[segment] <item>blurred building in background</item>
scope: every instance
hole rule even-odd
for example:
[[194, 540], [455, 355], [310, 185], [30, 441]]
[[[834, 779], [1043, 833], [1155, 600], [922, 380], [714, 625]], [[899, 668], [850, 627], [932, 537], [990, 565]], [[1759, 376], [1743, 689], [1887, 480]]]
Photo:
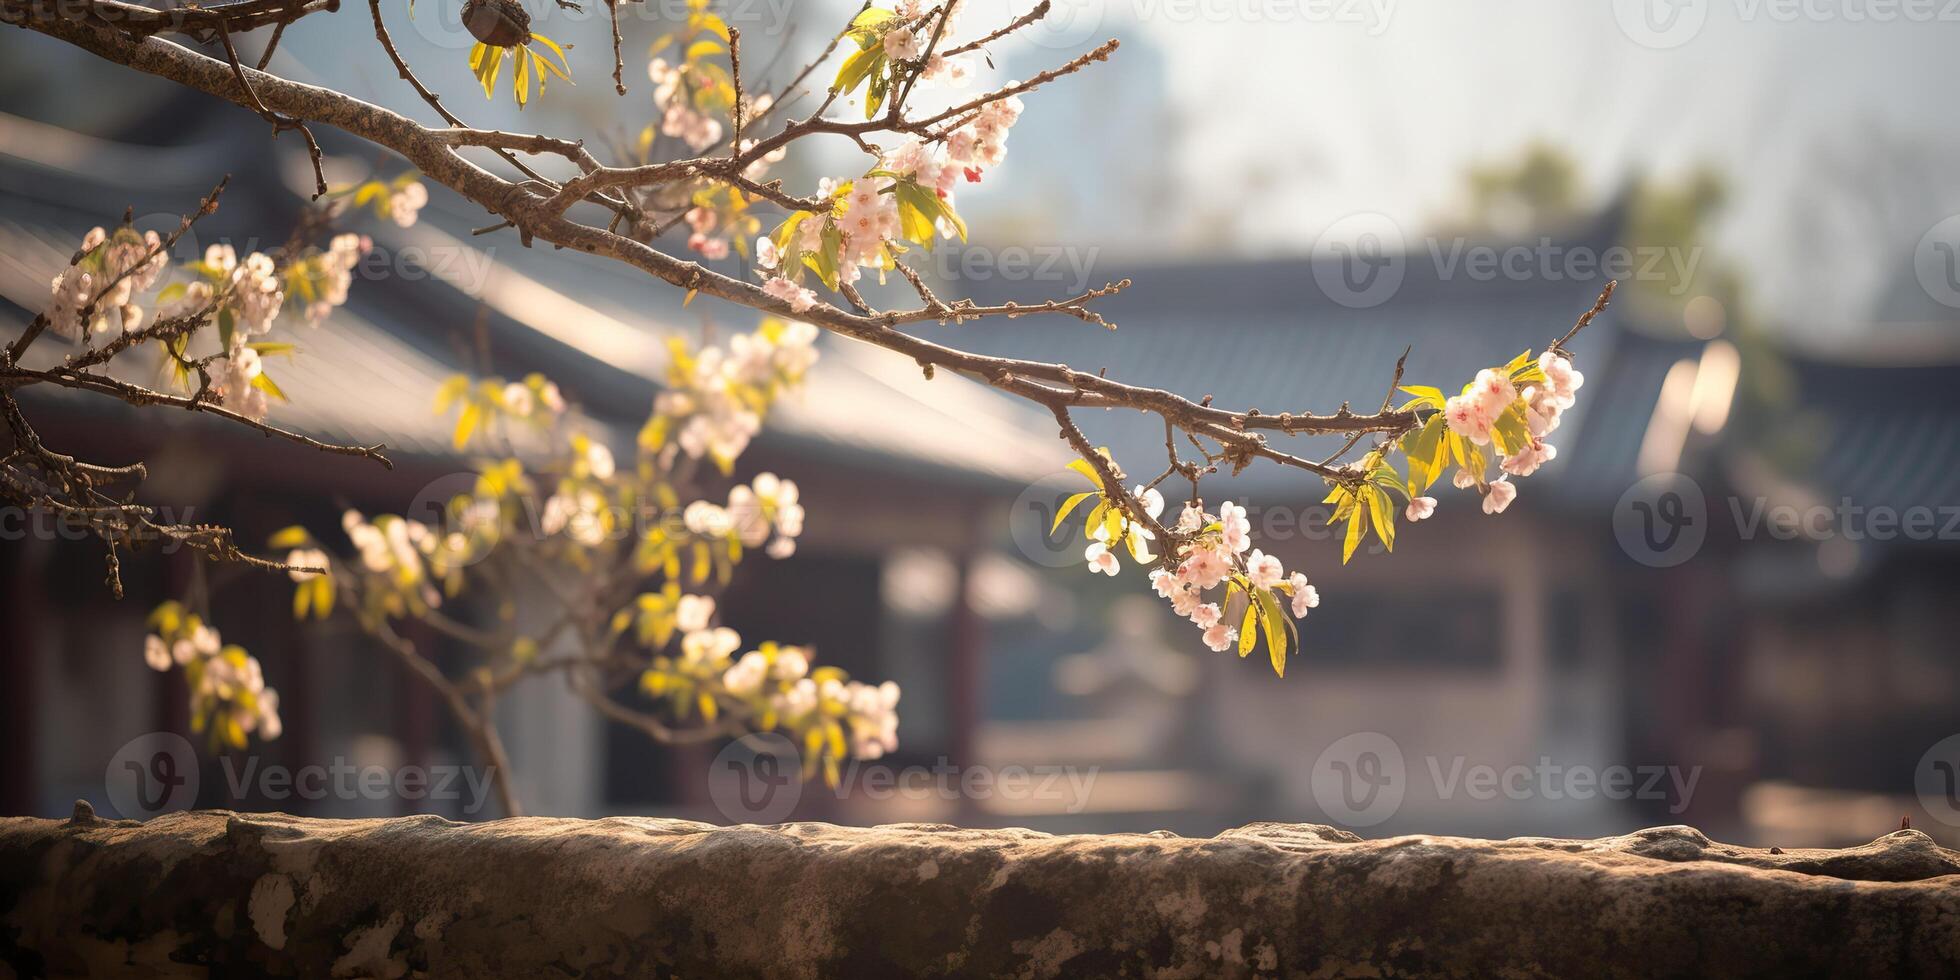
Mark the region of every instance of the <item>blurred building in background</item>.
[[[432, 413], [435, 389], [452, 373], [520, 375], [533, 369], [553, 378], [621, 453], [629, 452], [664, 370], [667, 333], [752, 330], [756, 314], [698, 302], [685, 311], [672, 289], [577, 256], [469, 236], [470, 223], [436, 204], [408, 230], [356, 215], [357, 230], [373, 234], [388, 275], [356, 281], [348, 304], [317, 328], [281, 321], [299, 355], [272, 365], [291, 403], [276, 405], [273, 420], [326, 441], [388, 445], [395, 469], [308, 451], [200, 416], [135, 411], [109, 398], [37, 391], [23, 395], [43, 437], [89, 458], [148, 459], [153, 476], [143, 498], [190, 508], [185, 518], [229, 523], [247, 545], [296, 520], [337, 539], [338, 512], [406, 513], [427, 485], [472, 466], [449, 446], [449, 420]], [[749, 560], [722, 601], [723, 620], [750, 638], [814, 644], [819, 659], [866, 678], [900, 680], [911, 716], [905, 733], [924, 755], [963, 756], [973, 727], [986, 617], [1026, 615], [1040, 597], [1030, 572], [1005, 559], [987, 534], [1023, 487], [1067, 461], [1044, 416], [954, 376], [928, 382], [913, 365], [862, 345], [827, 339], [808, 382], [776, 410], [736, 477], [772, 470], [798, 482], [812, 519], [793, 561]], [[145, 556], [125, 564], [126, 599], [110, 598], [100, 549], [84, 541], [46, 540], [16, 521], [5, 564], [9, 741], [5, 785], [10, 810], [56, 813], [77, 797], [100, 797], [103, 765], [121, 742], [149, 730], [186, 728], [182, 679], [144, 670], [138, 656], [149, 608], [194, 589], [192, 555]], [[195, 228], [202, 241], [282, 240], [305, 206], [306, 166], [245, 129], [216, 127], [176, 150], [161, 151], [1, 117], [0, 287], [9, 337], [29, 322], [84, 231], [133, 207], [140, 227], [170, 226], [210, 188], [209, 160], [224, 160], [235, 174], [218, 213]], [[286, 735], [262, 750], [270, 761], [345, 760], [382, 765], [468, 759], [437, 698], [344, 619], [302, 628], [290, 620], [284, 577], [213, 568], [215, 626], [259, 655], [283, 699]], [[706, 760], [651, 744], [640, 733], [608, 728], [589, 707], [549, 682], [521, 687], [500, 711], [524, 797], [537, 812], [587, 814], [698, 805]], [[252, 807], [265, 801], [227, 798], [213, 768], [203, 803]], [[59, 362], [64, 344], [48, 336], [31, 353], [30, 366]], [[943, 578], [887, 572], [906, 564], [944, 570]], [[411, 637], [443, 659], [441, 636]], [[329, 814], [361, 809], [345, 802], [315, 807]], [[195, 258], [201, 246], [186, 240], [177, 258]]]
[[[1314, 479], [1268, 466], [1207, 481], [1206, 500], [1246, 503], [1260, 544], [1311, 576], [1327, 601], [1302, 624], [1302, 649], [1282, 680], [1262, 660], [1207, 652], [1128, 566], [1117, 581], [1081, 573], [1079, 537], [1047, 536], [1047, 516], [1070, 484], [1051, 419], [954, 377], [926, 380], [905, 360], [830, 336], [806, 392], [775, 415], [738, 475], [771, 469], [801, 483], [811, 528], [794, 559], [745, 563], [723, 609], [744, 636], [815, 642], [822, 661], [902, 683], [901, 746], [891, 766], [1063, 767], [1094, 774], [1085, 794], [806, 794], [797, 817], [865, 822], [922, 819], [1071, 831], [1168, 829], [1201, 835], [1251, 820], [1343, 821], [1332, 800], [1367, 813], [1363, 832], [1591, 835], [1689, 821], [1716, 835], [1788, 845], [1869, 840], [1915, 813], [1914, 766], [1954, 725], [1960, 670], [1950, 652], [1960, 574], [1960, 350], [1953, 309], [1927, 302], [1909, 267], [1870, 319], [1918, 324], [1910, 349], [1862, 346], [1858, 358], [1779, 346], [1724, 281], [1643, 298], [1639, 281], [1574, 346], [1590, 381], [1553, 441], [1561, 450], [1500, 519], [1479, 514], [1474, 496], [1442, 489], [1438, 516], [1342, 568]], [[546, 372], [625, 448], [652, 400], [666, 331], [746, 330], [754, 314], [697, 302], [612, 264], [470, 233], [484, 216], [440, 192], [415, 228], [369, 227], [394, 273], [355, 284], [349, 304], [318, 329], [294, 328], [304, 353], [278, 370], [291, 399], [274, 417], [325, 440], [387, 442], [394, 472], [261, 440], [209, 419], [127, 411], [99, 399], [29, 396], [41, 433], [64, 451], [151, 462], [150, 495], [236, 526], [248, 542], [293, 521], [331, 529], [342, 507], [398, 512], [429, 482], [467, 467], [430, 408], [436, 384], [454, 372]], [[1478, 275], [1443, 261], [1458, 244], [1600, 254], [1671, 224], [1631, 192], [1603, 206], [1549, 194], [1558, 207], [1347, 256], [1120, 266], [1083, 252], [1056, 267], [1137, 285], [1100, 306], [1117, 332], [1055, 317], [920, 328], [925, 336], [979, 352], [1038, 358], [1266, 411], [1381, 404], [1396, 357], [1411, 347], [1405, 382], [1449, 386], [1564, 333], [1605, 277]], [[4, 811], [54, 814], [102, 793], [102, 767], [127, 738], [185, 724], [181, 681], [142, 666], [143, 615], [196, 585], [188, 555], [125, 561], [126, 600], [110, 599], [95, 545], [27, 536], [0, 549], [6, 712]], [[81, 233], [130, 207], [152, 227], [168, 227], [227, 168], [235, 180], [202, 239], [283, 238], [310, 180], [296, 147], [229, 111], [185, 97], [85, 135], [0, 116], [0, 331], [10, 336], [34, 314]], [[220, 568], [221, 629], [260, 655], [285, 699], [288, 734], [261, 752], [270, 761], [390, 764], [468, 759], [439, 702], [347, 624], [295, 628], [283, 579]], [[527, 804], [543, 814], [659, 813], [719, 820], [702, 786], [713, 747], [673, 750], [608, 724], [547, 680], [518, 691], [499, 711]], [[1138, 415], [1087, 415], [1082, 424], [1135, 477], [1162, 470], [1162, 426]], [[1070, 283], [1002, 273], [945, 289], [996, 301], [1066, 294]], [[1627, 767], [1641, 799], [1578, 798], [1561, 772]], [[1330, 754], [1356, 735], [1385, 738], [1401, 764], [1365, 773]], [[1466, 782], [1475, 768], [1531, 771], [1522, 791], [1480, 796]], [[270, 808], [208, 769], [202, 805]], [[1875, 509], [1930, 511], [1930, 530], [1877, 533]], [[289, 802], [277, 807], [344, 816], [413, 805]], [[1362, 802], [1397, 779], [1399, 804], [1375, 810]], [[366, 151], [321, 133], [341, 166]], [[1043, 183], [1064, 197], [1093, 173]], [[1335, 444], [1300, 438], [1303, 455]]]

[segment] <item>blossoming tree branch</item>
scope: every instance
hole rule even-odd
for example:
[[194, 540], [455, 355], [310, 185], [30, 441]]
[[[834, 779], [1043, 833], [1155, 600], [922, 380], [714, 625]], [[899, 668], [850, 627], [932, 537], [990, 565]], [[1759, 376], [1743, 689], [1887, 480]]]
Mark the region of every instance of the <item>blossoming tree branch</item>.
[[[784, 80], [745, 65], [741, 32], [700, 0], [648, 52], [653, 115], [604, 162], [578, 137], [473, 128], [423, 81], [469, 72], [484, 97], [543, 108], [577, 68], [566, 47], [536, 31], [521, 0], [463, 0], [455, 12], [476, 40], [465, 62], [409, 65], [390, 34], [443, 0], [367, 5], [376, 51], [437, 122], [427, 122], [264, 70], [282, 36], [315, 16], [359, 16], [332, 0], [257, 0], [170, 10], [119, 0], [0, 0], [5, 19], [118, 64], [225, 99], [306, 144], [322, 201], [302, 228], [324, 241], [239, 257], [217, 245], [166, 285], [169, 246], [219, 199], [216, 191], [168, 237], [123, 226], [87, 234], [41, 316], [3, 354], [0, 397], [15, 443], [0, 465], [0, 492], [20, 503], [82, 518], [107, 546], [113, 585], [120, 552], [159, 537], [292, 577], [299, 619], [349, 615], [439, 692], [489, 764], [509, 769], [493, 718], [498, 695], [523, 679], [555, 673], [598, 711], [667, 743], [778, 729], [804, 745], [807, 766], [834, 779], [841, 759], [876, 756], [896, 746], [898, 688], [853, 681], [801, 646], [745, 640], [716, 621], [716, 594], [746, 554], [788, 558], [805, 519], [793, 481], [768, 474], [728, 487], [735, 463], [777, 399], [801, 383], [822, 329], [883, 348], [933, 374], [950, 370], [1047, 409], [1086, 483], [1055, 520], [1084, 512], [1089, 570], [1116, 576], [1125, 553], [1213, 650], [1265, 648], [1280, 674], [1319, 592], [1253, 543], [1244, 507], [1202, 498], [1204, 478], [1256, 464], [1291, 467], [1324, 484], [1347, 559], [1370, 533], [1392, 550], [1398, 524], [1430, 517], [1444, 478], [1497, 515], [1555, 450], [1547, 440], [1583, 382], [1568, 344], [1609, 302], [1612, 285], [1542, 352], [1493, 352], [1490, 368], [1445, 387], [1406, 383], [1398, 361], [1379, 409], [1219, 405], [1057, 363], [977, 354], [908, 333], [908, 325], [1051, 314], [1114, 330], [1094, 306], [1130, 283], [991, 306], [937, 295], [916, 255], [969, 232], [956, 195], [985, 187], [1029, 98], [1115, 53], [1113, 39], [1025, 79], [978, 88], [989, 54], [1050, 14], [1046, 0], [1004, 23], [966, 25], [959, 0], [872, 2], [819, 33], [828, 43]], [[200, 411], [317, 449], [388, 463], [381, 446], [332, 446], [280, 427], [269, 358], [293, 355], [291, 344], [260, 339], [284, 310], [304, 329], [328, 329], [365, 242], [359, 221], [414, 222], [427, 181], [448, 188], [492, 217], [479, 234], [507, 234], [625, 264], [670, 287], [754, 309], [760, 325], [719, 345], [672, 340], [665, 384], [625, 466], [549, 378], [456, 377], [431, 397], [455, 422], [454, 446], [479, 458], [476, 478], [444, 502], [441, 522], [347, 511], [339, 528], [286, 528], [254, 557], [222, 527], [161, 525], [130, 496], [144, 467], [88, 465], [42, 445], [12, 395], [24, 385], [56, 385], [154, 407]], [[220, 641], [210, 610], [172, 601], [155, 611], [145, 657], [155, 669], [185, 672], [199, 729], [232, 746], [278, 734], [277, 700], [250, 654]], [[1096, 446], [1076, 418], [1083, 409], [1140, 410], [1163, 422], [1163, 460], [1118, 460]], [[393, 155], [405, 169], [331, 188], [313, 126], [333, 126]], [[800, 188], [769, 175], [776, 164], [820, 139], [854, 146], [863, 163]], [[155, 390], [112, 378], [103, 368], [139, 348], [156, 352], [176, 390]], [[467, 669], [448, 673], [399, 626], [414, 621], [474, 652]], [[21, 356], [48, 330], [81, 347], [56, 368], [28, 369]], [[916, 301], [880, 310], [857, 289], [866, 276], [902, 280]], [[1316, 459], [1292, 449], [1291, 436], [1344, 436], [1338, 451]], [[617, 4], [610, 3], [614, 89], [628, 93]], [[740, 255], [743, 278], [702, 265]], [[1181, 492], [1176, 519], [1165, 519], [1165, 485]], [[241, 40], [263, 36], [255, 63], [241, 58]], [[473, 601], [488, 617], [450, 613]], [[519, 614], [541, 595], [548, 612]]]

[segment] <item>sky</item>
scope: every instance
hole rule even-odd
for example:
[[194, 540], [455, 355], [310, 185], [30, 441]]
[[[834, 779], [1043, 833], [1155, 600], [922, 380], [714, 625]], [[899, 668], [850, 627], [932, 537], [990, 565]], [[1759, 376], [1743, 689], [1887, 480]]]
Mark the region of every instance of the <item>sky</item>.
[[[1727, 176], [1732, 198], [1717, 230], [1721, 255], [1745, 268], [1757, 299], [1780, 330], [1842, 344], [1911, 273], [1930, 229], [1960, 209], [1960, 59], [1960, 0], [1058, 0], [1048, 26], [1009, 43], [982, 82], [1029, 75], [1113, 36], [1127, 42], [1115, 59], [1031, 97], [1005, 167], [960, 202], [1000, 236], [1088, 244], [1139, 259], [1308, 254], [1324, 231], [1358, 212], [1384, 215], [1413, 238], [1458, 205], [1466, 167], [1510, 159], [1535, 140], [1564, 149], [1579, 163], [1588, 194], [1603, 201], [1635, 173], [1670, 178], [1709, 164]], [[486, 105], [464, 65], [468, 41], [433, 0], [411, 19], [393, 2], [384, 8], [402, 49], [427, 82], [476, 125], [567, 131], [596, 138], [633, 132], [651, 115], [644, 66], [648, 41], [668, 29], [683, 0], [624, 4], [629, 96], [614, 99], [606, 72], [607, 31], [600, 3], [577, 15], [534, 0], [535, 29], [573, 45], [577, 86], [519, 115], [505, 97]], [[426, 116], [375, 50], [365, 4], [353, 3], [290, 31], [275, 70], [340, 87], [360, 97]], [[841, 0], [718, 0], [760, 64], [774, 44], [812, 51], [856, 4]], [[976, 31], [1027, 9], [1027, 0], [970, 0], [965, 26]], [[49, 41], [12, 34], [4, 44], [59, 63], [78, 56]], [[1960, 305], [1932, 306], [1939, 316], [1960, 315]]]
[[[1168, 52], [1170, 98], [1192, 114], [1176, 162], [1185, 182], [1217, 197], [1236, 198], [1242, 183], [1222, 174], [1230, 167], [1273, 174], [1263, 206], [1245, 211], [1240, 248], [1253, 252], [1307, 249], [1319, 230], [1350, 212], [1375, 211], [1417, 228], [1454, 205], [1466, 164], [1507, 158], [1535, 139], [1562, 147], [1575, 157], [1593, 194], [1608, 195], [1633, 172], [1675, 176], [1705, 163], [1727, 174], [1733, 196], [1719, 235], [1724, 250], [1746, 265], [1771, 309], [1825, 331], [1858, 313], [1862, 293], [1893, 274], [1929, 227], [1960, 208], [1960, 102], [1952, 97], [1959, 79], [1960, 4], [1921, 10], [1933, 20], [1851, 20], [1907, 10], [1855, 0], [1811, 0], [1807, 7], [1752, 0], [1684, 2], [1676, 35], [1645, 33], [1640, 2], [1382, 0], [1384, 8], [1339, 4], [1315, 21], [1312, 7], [1217, 0], [1211, 10], [1239, 11], [1223, 21], [1177, 21], [1160, 8], [1137, 25]], [[1932, 160], [1924, 187], [1874, 187], [1905, 155]], [[1244, 10], [1297, 11], [1293, 19], [1246, 19]], [[1105, 0], [1155, 6], [1172, 0]]]

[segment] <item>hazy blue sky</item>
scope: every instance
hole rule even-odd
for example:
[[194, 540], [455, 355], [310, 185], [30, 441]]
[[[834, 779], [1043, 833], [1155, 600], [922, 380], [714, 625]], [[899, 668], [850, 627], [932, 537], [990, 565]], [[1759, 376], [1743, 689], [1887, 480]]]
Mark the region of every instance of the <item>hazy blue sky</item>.
[[[988, 186], [964, 193], [961, 207], [1001, 217], [995, 232], [1147, 254], [1305, 254], [1327, 225], [1354, 212], [1381, 212], [1414, 236], [1453, 206], [1467, 165], [1509, 158], [1534, 139], [1563, 146], [1581, 162], [1589, 192], [1606, 197], [1634, 171], [1670, 176], [1707, 162], [1729, 176], [1734, 198], [1721, 230], [1725, 251], [1741, 260], [1780, 320], [1826, 336], [1868, 317], [1881, 285], [1912, 277], [1911, 255], [1929, 228], [1960, 209], [1959, 0], [1055, 0], [1062, 17], [1037, 37], [1001, 46], [1000, 74], [1029, 72], [1114, 35], [1131, 43], [1100, 76], [1069, 79], [1031, 101], [1007, 165]], [[463, 65], [468, 42], [431, 2], [409, 23], [401, 4], [387, 8], [399, 41], [422, 75], [473, 123], [596, 134], [634, 132], [649, 117], [643, 55], [681, 0], [625, 5], [630, 96], [616, 100], [605, 77], [606, 32], [601, 4], [579, 17], [534, 1], [540, 31], [574, 43], [578, 88], [519, 115], [505, 98], [486, 106]], [[374, 49], [365, 5], [352, 4], [291, 31], [277, 69], [425, 115]], [[811, 51], [852, 4], [841, 0], [722, 0], [758, 53], [786, 35], [799, 50]], [[1029, 0], [969, 0], [968, 31], [1003, 21]], [[50, 41], [11, 35], [5, 45], [56, 62], [75, 57]]]
[[[1683, 4], [1676, 34], [1645, 33], [1638, 18], [1647, 2], [1389, 0], [1385, 25], [1373, 9], [1214, 4], [1210, 11], [1297, 11], [1291, 19], [1235, 14], [1221, 21], [1172, 17], [1163, 0], [1105, 0], [1145, 12], [1139, 27], [1168, 51], [1172, 97], [1194, 121], [1178, 149], [1178, 170], [1213, 195], [1237, 196], [1235, 181], [1204, 177], [1222, 165], [1261, 168], [1277, 176], [1264, 205], [1242, 219], [1250, 250], [1306, 248], [1323, 225], [1355, 211], [1379, 211], [1413, 228], [1452, 205], [1465, 163], [1506, 157], [1534, 138], [1565, 146], [1582, 164], [1590, 187], [1603, 196], [1635, 169], [1672, 175], [1704, 161], [1729, 174], [1734, 195], [1723, 234], [1779, 309], [1825, 326], [1856, 313], [1876, 280], [1893, 276], [1927, 229], [1960, 207], [1959, 99], [1960, 4], [1901, 5], [1842, 0], [1797, 6], [1761, 0], [1709, 0]], [[1872, 23], [1890, 9], [1898, 21]]]

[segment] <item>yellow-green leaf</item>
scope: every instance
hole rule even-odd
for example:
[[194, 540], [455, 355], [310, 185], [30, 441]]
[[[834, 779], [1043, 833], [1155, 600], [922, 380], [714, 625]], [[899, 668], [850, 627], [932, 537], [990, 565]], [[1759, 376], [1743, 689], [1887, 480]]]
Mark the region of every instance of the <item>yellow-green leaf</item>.
[[1084, 491], [1068, 497], [1058, 509], [1051, 526], [1051, 535], [1057, 530], [1065, 518], [1085, 500], [1096, 495], [1097, 491]]
[[1086, 460], [1078, 458], [1067, 465], [1068, 469], [1080, 473], [1099, 489], [1104, 485], [1098, 470]]
[[1380, 487], [1370, 484], [1365, 487], [1368, 497], [1368, 511], [1372, 526], [1388, 551], [1392, 552], [1395, 532], [1393, 513], [1393, 505], [1387, 495]]
[[452, 437], [452, 445], [457, 451], [465, 448], [481, 419], [481, 409], [475, 402], [467, 402], [461, 412]]
[[1285, 618], [1277, 601], [1270, 590], [1261, 589], [1254, 593], [1261, 615], [1261, 623], [1265, 631], [1272, 665], [1277, 675], [1283, 678], [1288, 648], [1288, 632]]
[[304, 526], [294, 525], [280, 529], [271, 536], [268, 543], [268, 547], [274, 549], [290, 549], [297, 548], [307, 543], [310, 539], [310, 534]]
[[1351, 498], [1353, 505], [1348, 517], [1348, 525], [1343, 546], [1343, 564], [1348, 563], [1363, 537], [1366, 520], [1364, 513], [1367, 509], [1367, 502], [1365, 496], [1357, 495]]

